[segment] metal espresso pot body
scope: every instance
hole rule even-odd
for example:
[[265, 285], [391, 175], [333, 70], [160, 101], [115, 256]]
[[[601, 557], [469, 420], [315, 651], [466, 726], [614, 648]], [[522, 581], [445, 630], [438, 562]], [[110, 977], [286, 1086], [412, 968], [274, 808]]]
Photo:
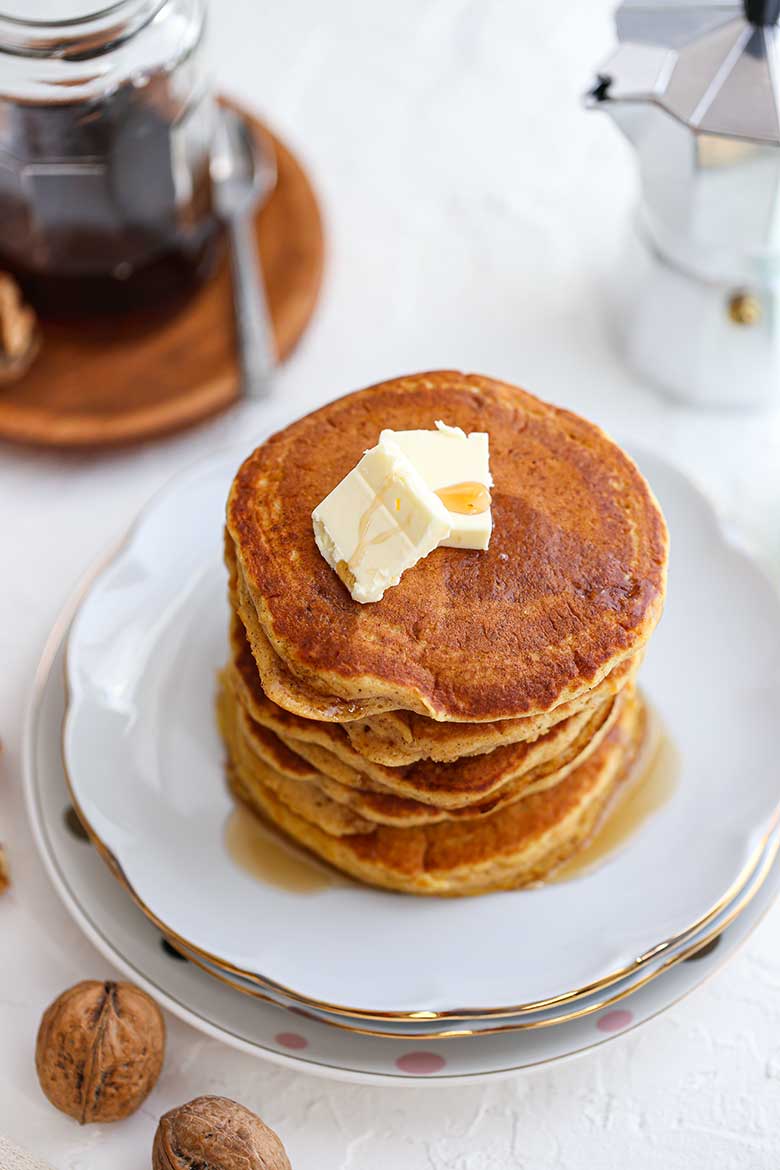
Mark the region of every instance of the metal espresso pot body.
[[644, 376], [679, 399], [704, 406], [780, 406], [780, 92], [780, 0], [745, 0], [745, 4], [625, 0], [615, 14], [619, 47], [602, 68], [586, 99], [588, 105], [608, 112], [637, 151], [642, 194], [623, 266], [620, 314], [621, 342], [628, 362]]

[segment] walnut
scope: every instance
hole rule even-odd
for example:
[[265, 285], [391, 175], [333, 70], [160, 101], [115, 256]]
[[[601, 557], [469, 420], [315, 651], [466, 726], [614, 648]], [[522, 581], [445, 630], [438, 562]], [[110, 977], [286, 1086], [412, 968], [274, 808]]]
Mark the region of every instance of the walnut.
[[10, 885], [10, 873], [4, 848], [0, 842], [0, 895], [6, 892]]
[[15, 380], [27, 371], [37, 353], [40, 342], [40, 338], [35, 314], [31, 308], [24, 303], [18, 285], [7, 273], [0, 273], [0, 382]]
[[46, 1010], [39, 1029], [36, 1050], [36, 1067], [41, 1087], [52, 1104], [81, 1123], [108, 1122], [126, 1118], [138, 1108], [155, 1085], [162, 1067], [165, 1045], [165, 1026], [161, 1011], [146, 993], [128, 983], [85, 981], [64, 992]]
[[292, 1170], [280, 1138], [255, 1115], [241, 1104], [223, 1097], [203, 1096], [170, 1111], [161, 1118], [155, 1135], [152, 1160], [153, 1170], [222, 1170]]

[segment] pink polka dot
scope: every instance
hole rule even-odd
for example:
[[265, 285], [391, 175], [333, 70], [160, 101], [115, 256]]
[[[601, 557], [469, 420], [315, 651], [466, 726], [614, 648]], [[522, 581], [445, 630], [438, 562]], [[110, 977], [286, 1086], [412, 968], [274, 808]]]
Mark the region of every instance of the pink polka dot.
[[625, 1009], [619, 1009], [608, 1012], [599, 1018], [596, 1023], [597, 1028], [603, 1032], [610, 1033], [619, 1031], [629, 1026], [633, 1021], [633, 1014], [629, 1011]]
[[274, 1038], [276, 1043], [283, 1047], [293, 1050], [302, 1050], [309, 1046], [306, 1038], [299, 1034], [290, 1032], [280, 1032]]
[[436, 1053], [424, 1051], [414, 1051], [405, 1054], [395, 1060], [395, 1064], [400, 1071], [415, 1075], [430, 1075], [441, 1071], [445, 1066], [445, 1061], [443, 1057]]

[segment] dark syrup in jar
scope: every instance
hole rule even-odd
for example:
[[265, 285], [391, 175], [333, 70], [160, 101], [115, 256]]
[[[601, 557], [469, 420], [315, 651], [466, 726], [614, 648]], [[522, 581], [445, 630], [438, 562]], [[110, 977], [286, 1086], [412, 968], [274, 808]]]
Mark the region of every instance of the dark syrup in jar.
[[11, 271], [38, 312], [49, 317], [91, 316], [139, 310], [168, 310], [180, 306], [212, 273], [221, 250], [222, 232], [212, 202], [206, 130], [211, 114], [204, 101], [186, 109], [170, 108], [170, 76], [161, 72], [140, 86], [129, 82], [105, 96], [87, 101], [7, 104], [0, 114], [0, 268]]

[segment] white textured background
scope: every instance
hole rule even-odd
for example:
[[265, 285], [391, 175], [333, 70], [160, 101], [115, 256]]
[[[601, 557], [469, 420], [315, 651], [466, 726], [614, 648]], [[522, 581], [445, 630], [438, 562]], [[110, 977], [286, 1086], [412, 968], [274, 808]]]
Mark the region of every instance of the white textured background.
[[[278, 378], [278, 398], [291, 413], [384, 376], [443, 364], [495, 374], [590, 415], [616, 433], [662, 449], [689, 470], [716, 499], [729, 523], [780, 572], [780, 418], [697, 415], [659, 400], [622, 367], [612, 352], [602, 294], [635, 190], [630, 152], [604, 115], [583, 113], [579, 97], [612, 42], [609, 0], [532, 3], [528, 0], [213, 0], [215, 59], [224, 86], [256, 106], [307, 160], [323, 200], [330, 250], [323, 304], [302, 347]], [[147, 448], [90, 459], [0, 449], [0, 731], [7, 747], [0, 775], [0, 837], [8, 842], [16, 886], [0, 904], [0, 1130], [62, 1170], [137, 1170], [147, 1166], [157, 1115], [200, 1092], [225, 1093], [258, 1110], [285, 1138], [295, 1170], [615, 1170], [743, 1168], [776, 1170], [780, 1157], [780, 907], [771, 914], [730, 968], [664, 1017], [584, 1058], [489, 1087], [403, 1090], [343, 1086], [288, 1073], [241, 1056], [170, 1020], [170, 1055], [160, 1084], [140, 1115], [121, 1125], [81, 1130], [46, 1104], [33, 1077], [33, 1040], [41, 1010], [66, 984], [110, 971], [66, 919], [33, 851], [20, 796], [19, 751], [23, 702], [44, 637], [62, 601], [83, 570], [120, 534], [139, 506], [170, 473], [211, 448], [258, 432], [268, 411], [256, 407]]]

